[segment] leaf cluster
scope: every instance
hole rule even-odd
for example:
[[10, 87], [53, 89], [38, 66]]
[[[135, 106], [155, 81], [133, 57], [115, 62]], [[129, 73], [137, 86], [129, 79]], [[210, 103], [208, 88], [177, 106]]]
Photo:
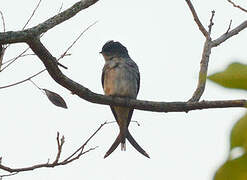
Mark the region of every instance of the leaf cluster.
[[[215, 175], [215, 180], [247, 180], [247, 111], [246, 114], [238, 120], [231, 130], [230, 141], [230, 149], [229, 153], [228, 158], [224, 164], [218, 169]], [[247, 65], [238, 62], [234, 62], [227, 67], [224, 71], [213, 74], [208, 77], [208, 79], [226, 88], [236, 89], [247, 90]]]

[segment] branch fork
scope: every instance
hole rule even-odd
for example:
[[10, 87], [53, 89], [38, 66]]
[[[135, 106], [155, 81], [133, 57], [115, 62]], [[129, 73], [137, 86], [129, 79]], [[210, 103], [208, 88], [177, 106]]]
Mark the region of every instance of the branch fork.
[[61, 156], [63, 148], [64, 142], [65, 144], [65, 140], [64, 136], [60, 137], [60, 133], [58, 132], [57, 131], [57, 136], [56, 138], [58, 151], [57, 152], [55, 160], [51, 163], [49, 161], [45, 163], [35, 165], [27, 167], [21, 168], [13, 168], [3, 165], [3, 163], [0, 163], [0, 169], [1, 169], [10, 173], [11, 174], [4, 175], [0, 175], [0, 178], [6, 176], [14, 175], [15, 174], [21, 172], [33, 170], [41, 168], [53, 168], [59, 166], [68, 164], [80, 158], [81, 158], [81, 156], [91, 151], [96, 149], [98, 147], [89, 148], [88, 150], [84, 151], [84, 149], [88, 143], [100, 130], [104, 126], [109, 123], [106, 122], [102, 124], [101, 124], [97, 130], [82, 144], [79, 148], [70, 155], [62, 160], [61, 161]]
[[[198, 102], [200, 99], [205, 89], [207, 77], [208, 65], [209, 60], [211, 52], [211, 49], [219, 45], [228, 39], [237, 34], [241, 31], [247, 27], [247, 21], [244, 21], [243, 23], [231, 30], [230, 31], [231, 26], [232, 20], [231, 20], [227, 30], [224, 34], [214, 40], [212, 40], [211, 36], [212, 28], [214, 24], [213, 19], [215, 15], [215, 11], [214, 10], [211, 12], [211, 16], [208, 28], [208, 32], [206, 29], [202, 24], [190, 0], [185, 0], [190, 9], [195, 21], [201, 32], [204, 36], [206, 39], [204, 45], [203, 51], [200, 64], [200, 69], [197, 87], [193, 94], [193, 95], [189, 100], [188, 102]], [[228, 1], [232, 3], [230, 0], [228, 0]]]

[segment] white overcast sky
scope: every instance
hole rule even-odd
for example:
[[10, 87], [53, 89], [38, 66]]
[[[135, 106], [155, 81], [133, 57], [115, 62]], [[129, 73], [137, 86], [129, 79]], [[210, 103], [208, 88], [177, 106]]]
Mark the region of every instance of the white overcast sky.
[[[154, 1], [128, 0], [100, 0], [96, 4], [81, 12], [73, 18], [47, 32], [41, 40], [55, 57], [59, 57], [76, 37], [88, 26], [97, 20], [99, 22], [86, 32], [69, 53], [73, 54], [60, 61], [70, 69], [62, 71], [69, 77], [97, 93], [103, 93], [101, 85], [101, 72], [104, 62], [99, 53], [104, 43], [109, 40], [118, 40], [128, 48], [130, 56], [139, 66], [141, 74], [141, 87], [138, 98], [145, 100], [170, 101], [186, 101], [191, 97], [196, 87], [201, 55], [204, 42], [204, 38], [195, 23], [185, 1], [170, 1], [158, 0]], [[19, 174], [8, 178], [12, 180], [75, 179], [90, 179], [115, 180], [140, 179], [144, 180], [155, 179], [164, 179], [177, 180], [181, 179], [200, 180], [211, 180], [215, 171], [227, 157], [229, 145], [229, 136], [232, 125], [246, 112], [242, 109], [237, 108], [198, 110], [187, 113], [155, 113], [136, 110], [133, 116], [133, 120], [137, 120], [142, 126], [138, 127], [134, 122], [130, 126], [130, 130], [137, 141], [150, 155], [151, 159], [146, 158], [137, 152], [127, 143], [127, 152], [121, 152], [119, 148], [106, 159], [102, 158], [118, 134], [118, 128], [116, 124], [106, 125], [86, 147], [100, 146], [80, 159], [69, 165], [52, 169], [45, 168]], [[93, 104], [79, 98], [57, 84], [45, 73], [32, 80], [39, 86], [59, 93], [67, 101], [68, 110], [53, 106], [44, 94], [29, 82], [0, 91], [1, 122], [0, 127], [0, 154], [3, 158], [3, 164], [13, 167], [23, 167], [46, 162], [49, 157], [51, 162], [56, 156], [56, 132], [58, 131], [65, 136], [65, 143], [62, 157], [68, 155], [77, 148], [105, 121], [113, 121], [114, 119], [108, 106]], [[208, 25], [212, 10], [216, 11], [212, 33], [213, 39], [226, 32], [231, 18], [233, 28], [247, 19], [247, 14], [233, 7], [225, 0], [193, 0], [194, 5], [203, 24]], [[245, 63], [247, 61], [246, 46], [247, 29], [213, 50], [209, 61], [209, 74], [222, 70], [234, 60]], [[2, 1], [0, 9], [4, 14], [7, 31], [20, 30], [39, 0], [26, 0], [20, 1], [12, 0]], [[44, 68], [40, 60], [35, 55], [20, 59], [0, 74], [0, 87], [23, 79], [35, 73]], [[43, 0], [31, 22], [29, 27], [36, 25], [56, 14], [63, 2], [63, 10], [71, 6], [77, 0]], [[213, 100], [247, 98], [247, 94], [243, 91], [225, 89], [208, 81], [207, 86], [202, 99]], [[27, 47], [25, 44], [15, 44], [10, 47], [6, 53], [5, 60], [14, 57]], [[7, 173], [0, 170], [1, 175]], [[247, 7], [247, 3], [242, 5]]]

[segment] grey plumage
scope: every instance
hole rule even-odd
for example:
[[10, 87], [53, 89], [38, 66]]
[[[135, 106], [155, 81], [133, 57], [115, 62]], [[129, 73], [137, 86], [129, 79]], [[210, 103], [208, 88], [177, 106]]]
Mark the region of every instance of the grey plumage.
[[[101, 52], [105, 60], [105, 64], [103, 68], [102, 75], [102, 84], [104, 91], [106, 95], [115, 96], [125, 97], [130, 98], [136, 98], [139, 91], [140, 85], [140, 76], [138, 67], [134, 61], [129, 57], [127, 49], [119, 42], [109, 41], [103, 47]], [[124, 107], [114, 106], [110, 106], [114, 116], [120, 128], [120, 132], [113, 144], [108, 151], [105, 156], [106, 157], [112, 153], [117, 147], [121, 142], [121, 150], [126, 150], [125, 142], [126, 137], [130, 143], [135, 147], [135, 149], [145, 156], [149, 158], [149, 156], [138, 144], [134, 139], [130, 133], [128, 129], [129, 124], [133, 113], [133, 109]]]

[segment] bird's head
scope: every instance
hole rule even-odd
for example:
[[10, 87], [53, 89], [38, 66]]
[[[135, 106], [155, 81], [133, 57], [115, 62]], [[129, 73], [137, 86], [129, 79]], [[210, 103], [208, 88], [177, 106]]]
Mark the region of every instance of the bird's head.
[[111, 40], [111, 41], [106, 42], [102, 48], [102, 51], [100, 52], [104, 57], [106, 61], [109, 60], [110, 60], [115, 57], [129, 57], [127, 48], [120, 43], [119, 42], [115, 42]]

